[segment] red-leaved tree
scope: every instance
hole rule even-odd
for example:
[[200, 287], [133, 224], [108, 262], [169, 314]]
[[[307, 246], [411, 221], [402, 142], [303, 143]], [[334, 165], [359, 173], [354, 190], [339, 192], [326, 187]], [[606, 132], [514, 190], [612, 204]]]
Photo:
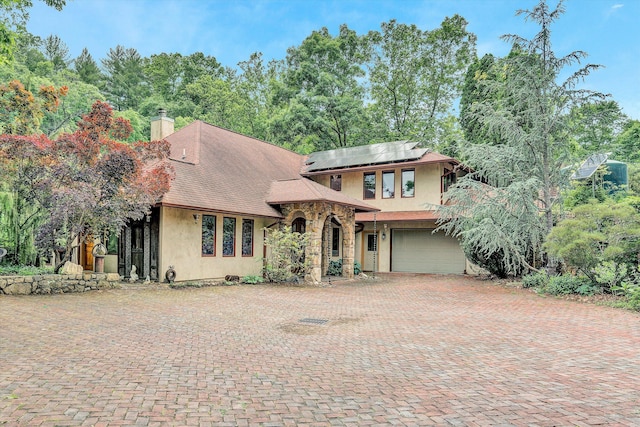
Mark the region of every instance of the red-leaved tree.
[[123, 143], [115, 140], [127, 138], [133, 129], [126, 120], [113, 118], [112, 109], [107, 103], [97, 101], [79, 123], [78, 130], [71, 134], [63, 134], [54, 141], [49, 141], [43, 136], [21, 137], [4, 135], [2, 141], [5, 146], [31, 143], [30, 151], [41, 167], [41, 173], [31, 183], [35, 197], [41, 208], [47, 212], [46, 218], [37, 231], [36, 244], [40, 250], [54, 250], [60, 254], [56, 267], [56, 273], [70, 257], [74, 247], [93, 235], [102, 235], [106, 231], [119, 231], [128, 221], [142, 218], [169, 188], [173, 172], [168, 160], [170, 146], [166, 140], [149, 142]]

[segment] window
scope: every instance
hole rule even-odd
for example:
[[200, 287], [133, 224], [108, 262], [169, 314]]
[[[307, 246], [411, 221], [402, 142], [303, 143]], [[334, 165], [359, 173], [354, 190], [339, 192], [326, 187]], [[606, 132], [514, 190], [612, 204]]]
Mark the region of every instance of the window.
[[242, 256], [253, 256], [253, 239], [254, 221], [250, 219], [243, 219], [242, 226]]
[[445, 173], [442, 178], [442, 184], [443, 192], [447, 192], [450, 186], [456, 183], [456, 179], [457, 177], [455, 172], [453, 171], [449, 171], [445, 169]]
[[341, 191], [341, 175], [331, 175], [330, 178], [330, 188], [336, 191]]
[[305, 233], [306, 225], [306, 219], [304, 218], [296, 218], [292, 223], [292, 232], [296, 232], [301, 234]]
[[415, 170], [413, 169], [402, 170], [402, 197], [414, 197], [415, 189]]
[[216, 217], [211, 215], [203, 215], [202, 220], [202, 256], [215, 256], [216, 225]]
[[223, 220], [223, 256], [235, 256], [235, 240], [236, 218], [231, 218], [225, 217]]
[[382, 193], [382, 198], [394, 198], [395, 188], [395, 175], [394, 171], [388, 171], [382, 173], [382, 184], [383, 188]]
[[375, 199], [376, 180], [376, 176], [375, 172], [371, 173], [364, 173], [363, 185], [364, 187], [364, 199]]
[[376, 251], [376, 235], [374, 234], [368, 234], [367, 239], [367, 250], [368, 252], [372, 252]]
[[340, 229], [338, 228], [333, 228], [332, 231], [332, 256], [335, 257], [339, 257], [340, 255]]

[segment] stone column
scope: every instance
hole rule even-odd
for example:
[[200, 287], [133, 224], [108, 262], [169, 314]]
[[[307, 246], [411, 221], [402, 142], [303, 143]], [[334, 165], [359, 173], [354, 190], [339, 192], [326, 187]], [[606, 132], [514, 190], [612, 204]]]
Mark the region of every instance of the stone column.
[[306, 256], [310, 263], [310, 271], [306, 279], [313, 283], [320, 283], [322, 278], [322, 226], [318, 224], [318, 219], [312, 221], [307, 232], [310, 236], [309, 240], [309, 244], [306, 250]]

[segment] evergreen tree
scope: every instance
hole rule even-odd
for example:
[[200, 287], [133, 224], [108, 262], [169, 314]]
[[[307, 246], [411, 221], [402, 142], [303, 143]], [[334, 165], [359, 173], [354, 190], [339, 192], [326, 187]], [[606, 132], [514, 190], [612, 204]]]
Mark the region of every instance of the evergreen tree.
[[127, 109], [137, 109], [144, 98], [149, 95], [148, 85], [145, 79], [143, 71], [143, 60], [135, 48], [125, 48], [119, 44], [115, 49], [111, 48], [106, 58], [102, 60], [102, 64], [106, 73], [104, 88], [107, 98], [116, 109], [120, 111]]
[[85, 46], [79, 56], [74, 60], [75, 69], [79, 76], [82, 82], [96, 86], [100, 86], [102, 79], [102, 75], [98, 66], [86, 47]]
[[69, 51], [67, 45], [57, 36], [51, 35], [44, 39], [42, 46], [45, 58], [53, 64], [53, 70], [56, 72], [67, 69], [70, 62]]
[[[546, 236], [554, 226], [553, 208], [559, 203], [558, 192], [568, 181], [563, 167], [569, 159], [570, 123], [567, 118], [572, 108], [603, 95], [575, 87], [596, 66], [588, 65], [574, 72], [565, 81], [557, 82], [566, 67], [577, 63], [587, 55], [580, 50], [562, 57], [557, 57], [551, 47], [550, 26], [565, 11], [561, 0], [554, 10], [550, 10], [545, 0], [541, 0], [532, 10], [521, 10], [516, 13], [540, 25], [540, 30], [531, 40], [515, 35], [507, 35], [502, 38], [513, 44], [518, 53], [498, 61], [495, 72], [499, 79], [484, 81], [485, 100], [473, 104], [470, 117], [492, 134], [496, 135], [503, 142], [497, 145], [469, 144], [465, 149], [465, 158], [474, 171], [462, 179], [445, 195], [448, 203], [441, 208], [440, 228], [461, 238], [466, 249], [476, 254], [478, 259], [497, 261], [500, 267], [494, 271], [518, 275], [527, 269], [538, 269], [546, 258], [542, 245]], [[486, 267], [493, 268], [489, 262]]]

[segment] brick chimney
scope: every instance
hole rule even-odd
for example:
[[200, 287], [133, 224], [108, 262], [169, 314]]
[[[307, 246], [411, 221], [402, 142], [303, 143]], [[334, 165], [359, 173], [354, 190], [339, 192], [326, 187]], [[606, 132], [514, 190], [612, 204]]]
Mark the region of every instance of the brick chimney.
[[174, 120], [166, 116], [166, 110], [161, 107], [158, 111], [158, 116], [152, 119], [151, 124], [151, 134], [150, 136], [152, 141], [157, 140], [161, 140], [174, 133]]

